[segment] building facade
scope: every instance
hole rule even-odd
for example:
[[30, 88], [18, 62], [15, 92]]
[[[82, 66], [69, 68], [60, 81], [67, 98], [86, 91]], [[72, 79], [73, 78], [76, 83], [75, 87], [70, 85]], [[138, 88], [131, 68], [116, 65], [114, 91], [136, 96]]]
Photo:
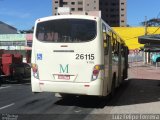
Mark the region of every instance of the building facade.
[[0, 34], [16, 34], [17, 33], [17, 29], [1, 21], [0, 22]]
[[72, 13], [73, 12], [91, 11], [101, 11], [101, 15], [102, 17], [110, 26], [115, 27], [122, 26], [122, 27], [126, 26], [126, 0], [52, 0], [53, 8], [53, 15], [56, 15], [58, 7], [70, 7]]

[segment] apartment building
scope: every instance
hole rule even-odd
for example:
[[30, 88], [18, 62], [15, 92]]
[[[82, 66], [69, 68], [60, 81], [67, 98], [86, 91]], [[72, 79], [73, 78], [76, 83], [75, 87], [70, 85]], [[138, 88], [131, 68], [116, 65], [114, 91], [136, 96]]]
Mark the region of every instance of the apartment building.
[[122, 26], [122, 27], [126, 26], [126, 0], [52, 0], [53, 8], [53, 15], [56, 15], [58, 7], [70, 7], [71, 11], [71, 12], [75, 13], [73, 12], [91, 11], [101, 11], [101, 15], [102, 17], [110, 26], [115, 27]]

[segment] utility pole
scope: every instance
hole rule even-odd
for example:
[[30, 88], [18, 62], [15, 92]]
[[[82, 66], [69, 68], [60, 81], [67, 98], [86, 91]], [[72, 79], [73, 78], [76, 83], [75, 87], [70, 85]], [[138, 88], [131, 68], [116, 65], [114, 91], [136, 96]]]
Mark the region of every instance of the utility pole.
[[[145, 47], [144, 49], [144, 53], [143, 51], [144, 55], [144, 64], [146, 64], [148, 60], [148, 52], [145, 52]], [[147, 16], [145, 16], [145, 35], [147, 35]]]
[[[144, 52], [144, 63], [150, 63], [150, 51], [146, 52]], [[147, 21], [147, 16], [145, 16], [145, 36], [148, 34], [147, 29], [148, 26]], [[144, 50], [145, 50], [145, 49], [144, 48]]]
[[147, 16], [145, 16], [145, 35], [147, 35]]

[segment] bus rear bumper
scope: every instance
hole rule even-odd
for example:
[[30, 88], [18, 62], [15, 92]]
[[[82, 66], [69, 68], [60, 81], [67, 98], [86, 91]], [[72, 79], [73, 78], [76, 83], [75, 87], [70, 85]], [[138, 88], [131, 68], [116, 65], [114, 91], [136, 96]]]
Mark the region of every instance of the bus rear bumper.
[[32, 92], [46, 92], [63, 93], [71, 94], [84, 95], [89, 95], [98, 96], [102, 96], [102, 82], [103, 84], [102, 80], [98, 79], [89, 83], [82, 83], [66, 82], [58, 82], [46, 81], [42, 81], [35, 79], [33, 80], [32, 81]]

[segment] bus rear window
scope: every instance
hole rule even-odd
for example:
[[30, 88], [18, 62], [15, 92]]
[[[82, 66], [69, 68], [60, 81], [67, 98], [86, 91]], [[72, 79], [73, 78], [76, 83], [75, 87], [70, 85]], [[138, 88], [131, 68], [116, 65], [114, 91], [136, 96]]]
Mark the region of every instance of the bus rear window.
[[75, 19], [59, 19], [57, 20], [53, 20], [49, 21], [41, 22], [37, 24], [36, 35], [37, 39], [41, 41], [52, 42], [59, 43], [63, 42], [67, 43], [76, 42], [86, 42], [94, 39], [95, 38], [97, 33], [96, 28], [96, 22], [93, 20]]

